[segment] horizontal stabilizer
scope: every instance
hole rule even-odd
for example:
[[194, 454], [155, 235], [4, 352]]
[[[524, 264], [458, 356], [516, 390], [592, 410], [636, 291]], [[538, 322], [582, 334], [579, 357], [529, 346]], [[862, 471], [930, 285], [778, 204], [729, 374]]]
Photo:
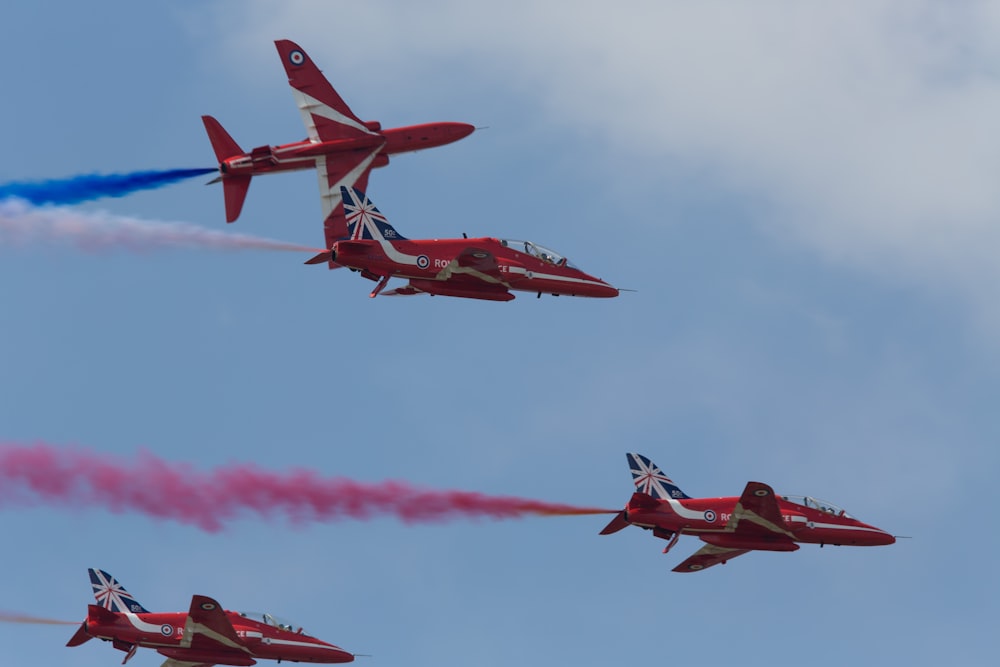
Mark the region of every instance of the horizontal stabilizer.
[[615, 533], [625, 528], [630, 525], [625, 515], [624, 510], [615, 516], [599, 534], [603, 535], [607, 535]]
[[90, 640], [92, 637], [87, 631], [87, 625], [85, 621], [80, 626], [76, 632], [66, 644], [67, 647], [73, 647], [78, 646]]
[[239, 216], [245, 200], [251, 180], [251, 176], [238, 175], [223, 177], [222, 182], [223, 186], [226, 212], [226, 219], [228, 223], [234, 222]]
[[320, 264], [332, 261], [333, 254], [332, 250], [328, 250], [320, 253], [315, 256], [304, 262], [304, 264], [309, 265]]

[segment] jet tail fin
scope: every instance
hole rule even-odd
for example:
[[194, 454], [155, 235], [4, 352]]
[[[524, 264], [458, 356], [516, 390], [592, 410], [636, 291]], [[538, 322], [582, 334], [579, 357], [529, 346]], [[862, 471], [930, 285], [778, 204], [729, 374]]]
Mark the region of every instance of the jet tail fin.
[[242, 149], [216, 119], [206, 114], [202, 119], [207, 133], [218, 162], [221, 163], [230, 158], [244, 154]]
[[111, 612], [130, 613], [149, 613], [112, 575], [102, 570], [92, 568], [88, 570], [95, 598], [99, 606]]
[[201, 117], [207, 133], [220, 166], [221, 176], [212, 183], [221, 180], [223, 184], [227, 223], [234, 222], [240, 215], [247, 193], [251, 179], [250, 175], [227, 175], [224, 171], [224, 162], [232, 157], [244, 155], [246, 153], [214, 117], [206, 115]]
[[627, 453], [627, 458], [637, 492], [662, 500], [671, 499], [685, 499], [690, 498], [665, 475], [659, 467], [649, 459], [637, 453]]
[[406, 239], [394, 229], [366, 195], [356, 188], [348, 188], [341, 185], [341, 191], [345, 216], [347, 224], [348, 238], [352, 239], [381, 240], [393, 241]]

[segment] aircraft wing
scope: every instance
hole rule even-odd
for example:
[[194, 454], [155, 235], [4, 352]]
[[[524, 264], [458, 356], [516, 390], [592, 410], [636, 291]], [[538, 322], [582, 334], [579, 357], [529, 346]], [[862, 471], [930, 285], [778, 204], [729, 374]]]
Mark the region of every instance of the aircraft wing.
[[317, 158], [316, 162], [324, 223], [324, 231], [327, 249], [332, 246], [333, 241], [347, 236], [347, 226], [343, 205], [341, 186], [365, 191], [372, 163], [384, 144], [383, 143], [372, 149], [361, 152], [350, 152], [330, 154]]
[[185, 623], [184, 633], [180, 645], [185, 648], [225, 653], [250, 654], [249, 650], [238, 637], [233, 626], [217, 601], [206, 596], [194, 595], [192, 600], [188, 616]]
[[275, 44], [311, 141], [316, 142], [378, 135], [371, 130], [354, 114], [303, 49], [290, 40], [276, 40]]
[[726, 531], [738, 536], [778, 538], [794, 539], [793, 534], [786, 529], [773, 489], [769, 485], [758, 482], [748, 482], [726, 526]]
[[461, 252], [439, 272], [438, 279], [451, 280], [458, 276], [468, 276], [489, 283], [506, 285], [495, 256], [489, 251], [473, 247], [467, 247]]
[[722, 547], [707, 544], [698, 551], [692, 555], [673, 569], [674, 572], [696, 572], [724, 562], [749, 552], [747, 549], [738, 549]]
[[[765, 540], [779, 543], [785, 541], [792, 542], [795, 536], [784, 527], [784, 522], [772, 488], [766, 484], [758, 482], [748, 482], [725, 527], [725, 532], [737, 538], [742, 537], [748, 540]], [[727, 547], [708, 544], [674, 568], [674, 572], [690, 572], [699, 571], [735, 558], [752, 550], [735, 547]]]

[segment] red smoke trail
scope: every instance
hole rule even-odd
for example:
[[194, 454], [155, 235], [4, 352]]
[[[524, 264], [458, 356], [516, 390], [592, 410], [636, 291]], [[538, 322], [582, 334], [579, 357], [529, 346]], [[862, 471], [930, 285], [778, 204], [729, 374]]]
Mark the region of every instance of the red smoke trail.
[[55, 206], [36, 207], [22, 200], [8, 199], [0, 201], [0, 246], [42, 242], [69, 243], [83, 250], [92, 251], [116, 249], [142, 252], [160, 248], [193, 248], [227, 250], [275, 250], [316, 253], [320, 249], [242, 234], [227, 233], [185, 223], [152, 221], [114, 215], [104, 212], [83, 212], [68, 208]]
[[0, 611], [0, 622], [7, 623], [37, 624], [58, 625], [79, 625], [79, 621], [67, 621], [36, 617], [26, 615]]
[[529, 515], [574, 515], [612, 513], [616, 511], [460, 491], [438, 491], [415, 487], [403, 481], [368, 483], [342, 478], [324, 478], [309, 470], [293, 470], [282, 473], [267, 472], [249, 464], [231, 464], [204, 473], [186, 464], [170, 463], [144, 452], [129, 464], [79, 448], [60, 449], [44, 443], [0, 445], [0, 507], [41, 503], [79, 508], [104, 507], [115, 512], [132, 511], [194, 525], [208, 532], [220, 531], [227, 522], [249, 514], [269, 518], [286, 518], [295, 523], [394, 516], [408, 523], [445, 521], [460, 518], [486, 517], [496, 519], [517, 518]]

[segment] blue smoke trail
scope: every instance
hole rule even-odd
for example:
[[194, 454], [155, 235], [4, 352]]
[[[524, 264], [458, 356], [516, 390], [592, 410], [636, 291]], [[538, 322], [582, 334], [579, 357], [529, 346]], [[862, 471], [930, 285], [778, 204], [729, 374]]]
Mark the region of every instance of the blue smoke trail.
[[199, 169], [182, 169], [151, 171], [143, 171], [121, 174], [96, 174], [82, 175], [64, 179], [56, 179], [43, 181], [13, 182], [0, 185], [0, 200], [8, 198], [18, 198], [36, 205], [48, 204], [63, 205], [74, 204], [106, 197], [121, 197], [140, 190], [154, 189], [189, 178], [215, 172], [216, 168], [203, 168]]

